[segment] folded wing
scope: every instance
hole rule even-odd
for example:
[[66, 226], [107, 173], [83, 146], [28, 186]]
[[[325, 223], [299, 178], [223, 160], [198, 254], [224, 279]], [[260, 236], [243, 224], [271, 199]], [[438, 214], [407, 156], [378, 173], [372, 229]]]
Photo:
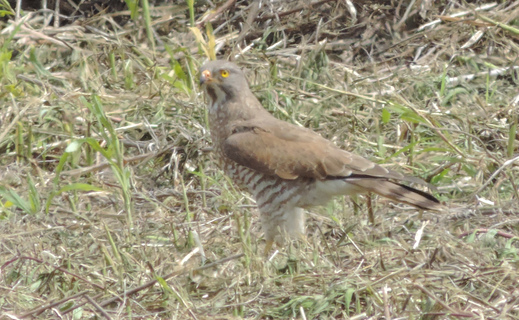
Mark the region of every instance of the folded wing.
[[413, 177], [406, 177], [399, 173], [388, 170], [364, 158], [337, 148], [334, 144], [315, 133], [307, 129], [283, 123], [279, 120], [272, 118], [265, 122], [257, 119], [253, 121], [241, 121], [233, 124], [231, 133], [224, 143], [223, 149], [226, 156], [241, 165], [269, 175], [276, 175], [283, 179], [311, 178], [322, 180], [341, 179], [366, 191], [373, 192], [394, 200], [410, 204], [423, 209], [442, 211], [443, 207], [436, 198], [425, 192], [401, 184], [397, 181], [407, 181], [427, 184], [421, 180]]
[[401, 174], [390, 171], [364, 158], [345, 151], [338, 148], [332, 143], [310, 130], [293, 125], [289, 125], [274, 118], [270, 118], [267, 122], [256, 119], [252, 121], [241, 121], [233, 124], [231, 134], [225, 141], [223, 147], [226, 156], [239, 164], [269, 175], [277, 175], [283, 179], [314, 178], [322, 180], [332, 178], [344, 178], [354, 175], [363, 175], [399, 179], [404, 178]]

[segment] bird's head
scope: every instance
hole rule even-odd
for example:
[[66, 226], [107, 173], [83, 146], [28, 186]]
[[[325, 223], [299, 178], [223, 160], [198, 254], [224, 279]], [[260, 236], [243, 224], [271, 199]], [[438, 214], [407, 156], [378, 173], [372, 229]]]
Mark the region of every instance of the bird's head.
[[239, 93], [249, 89], [247, 81], [241, 69], [235, 64], [231, 62], [220, 60], [208, 62], [201, 67], [200, 72], [200, 83], [202, 88], [213, 102], [220, 102], [227, 101], [238, 95]]

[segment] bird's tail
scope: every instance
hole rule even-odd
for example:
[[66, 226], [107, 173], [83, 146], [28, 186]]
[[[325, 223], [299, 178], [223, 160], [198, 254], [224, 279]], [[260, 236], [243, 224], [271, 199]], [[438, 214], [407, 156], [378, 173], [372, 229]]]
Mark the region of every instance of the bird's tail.
[[445, 207], [432, 195], [405, 185], [386, 180], [376, 179], [352, 179], [347, 182], [371, 192], [375, 193], [393, 200], [411, 205], [424, 210], [444, 211]]

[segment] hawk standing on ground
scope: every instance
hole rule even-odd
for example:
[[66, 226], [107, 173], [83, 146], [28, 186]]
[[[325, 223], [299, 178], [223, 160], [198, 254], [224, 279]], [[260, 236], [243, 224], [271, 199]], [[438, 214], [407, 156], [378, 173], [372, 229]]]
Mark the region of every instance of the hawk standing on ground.
[[243, 72], [233, 63], [225, 61], [211, 61], [202, 66], [200, 73], [200, 82], [208, 100], [210, 130], [216, 155], [224, 172], [240, 185], [246, 187], [255, 199], [261, 215], [261, 221], [267, 243], [266, 253], [280, 234], [286, 233], [291, 236], [304, 234], [305, 225], [304, 208], [325, 204], [334, 196], [349, 195], [372, 192], [399, 202], [407, 203], [421, 209], [441, 211], [443, 207], [436, 198], [429, 194], [399, 183], [398, 181], [414, 181], [414, 178], [406, 178], [402, 174], [388, 170], [362, 157], [340, 149], [331, 142], [310, 130], [280, 120], [271, 115], [260, 103], [251, 91]]

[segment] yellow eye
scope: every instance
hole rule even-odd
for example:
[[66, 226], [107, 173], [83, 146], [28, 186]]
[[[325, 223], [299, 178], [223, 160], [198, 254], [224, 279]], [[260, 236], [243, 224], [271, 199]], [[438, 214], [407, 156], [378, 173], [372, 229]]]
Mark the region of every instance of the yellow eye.
[[220, 75], [225, 78], [229, 76], [229, 72], [226, 70], [220, 70]]

